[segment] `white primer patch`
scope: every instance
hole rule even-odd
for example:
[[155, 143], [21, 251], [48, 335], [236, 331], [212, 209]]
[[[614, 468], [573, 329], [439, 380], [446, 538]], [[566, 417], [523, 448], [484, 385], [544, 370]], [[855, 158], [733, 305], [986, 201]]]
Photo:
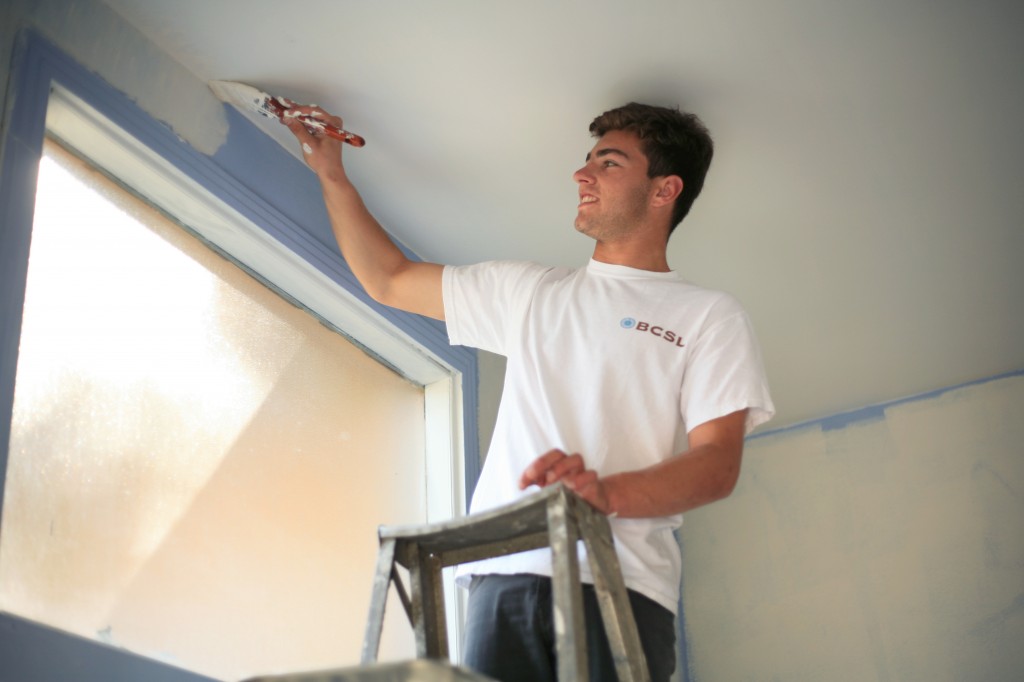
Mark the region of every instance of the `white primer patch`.
[[47, 36], [79, 63], [101, 76], [118, 90], [124, 93], [156, 120], [164, 122], [179, 137], [204, 154], [212, 155], [227, 141], [229, 125], [223, 106], [196, 76], [164, 52], [105, 3], [92, 0], [34, 0], [15, 4], [12, 17], [39, 26]]

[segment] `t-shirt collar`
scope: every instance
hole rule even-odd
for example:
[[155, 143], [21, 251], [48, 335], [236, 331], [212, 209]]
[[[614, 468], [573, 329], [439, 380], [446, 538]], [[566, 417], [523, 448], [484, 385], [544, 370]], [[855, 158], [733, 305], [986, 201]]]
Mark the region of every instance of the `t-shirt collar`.
[[627, 266], [605, 263], [591, 258], [587, 267], [588, 272], [601, 275], [608, 276], [630, 278], [639, 278], [673, 280], [681, 280], [680, 276], [676, 271], [662, 272], [658, 272], [639, 269]]

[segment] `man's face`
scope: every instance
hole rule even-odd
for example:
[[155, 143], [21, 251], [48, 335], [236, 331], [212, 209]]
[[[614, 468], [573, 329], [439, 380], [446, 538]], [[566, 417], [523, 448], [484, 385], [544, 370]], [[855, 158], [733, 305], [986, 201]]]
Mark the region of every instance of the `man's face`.
[[573, 174], [573, 180], [578, 183], [580, 200], [575, 225], [577, 230], [599, 241], [609, 242], [626, 235], [640, 222], [647, 218], [654, 182], [647, 177], [648, 161], [641, 149], [639, 136], [627, 131], [610, 131], [601, 137], [587, 156], [587, 163]]

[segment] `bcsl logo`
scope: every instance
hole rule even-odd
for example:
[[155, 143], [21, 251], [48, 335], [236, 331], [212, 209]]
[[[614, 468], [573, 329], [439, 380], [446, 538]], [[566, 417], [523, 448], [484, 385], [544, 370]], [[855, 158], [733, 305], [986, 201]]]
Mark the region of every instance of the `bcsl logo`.
[[625, 317], [620, 322], [620, 326], [625, 329], [643, 332], [648, 332], [676, 346], [681, 348], [685, 346], [681, 335], [657, 325], [652, 325], [648, 322], [640, 321], [630, 317]]

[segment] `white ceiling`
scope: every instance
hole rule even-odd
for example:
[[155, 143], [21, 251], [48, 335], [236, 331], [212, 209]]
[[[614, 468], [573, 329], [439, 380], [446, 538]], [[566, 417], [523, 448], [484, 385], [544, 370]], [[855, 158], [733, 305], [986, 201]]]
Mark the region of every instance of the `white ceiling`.
[[703, 194], [670, 243], [670, 264], [692, 281], [733, 292], [748, 307], [759, 333], [778, 409], [775, 427], [1024, 368], [1024, 316], [1017, 300], [1024, 292], [1024, 170], [1024, 4], [1016, 0], [775, 0], [525, 1], [506, 3], [460, 0], [406, 1], [108, 0], [108, 4], [203, 80], [236, 80], [337, 111], [369, 144], [347, 154], [348, 165], [370, 207], [393, 234], [426, 259], [449, 263], [521, 257], [553, 264], [580, 264], [589, 257], [591, 244], [571, 227], [577, 198], [571, 176], [591, 146], [586, 127], [596, 114], [632, 99], [681, 106], [701, 115], [713, 133], [718, 150]]

